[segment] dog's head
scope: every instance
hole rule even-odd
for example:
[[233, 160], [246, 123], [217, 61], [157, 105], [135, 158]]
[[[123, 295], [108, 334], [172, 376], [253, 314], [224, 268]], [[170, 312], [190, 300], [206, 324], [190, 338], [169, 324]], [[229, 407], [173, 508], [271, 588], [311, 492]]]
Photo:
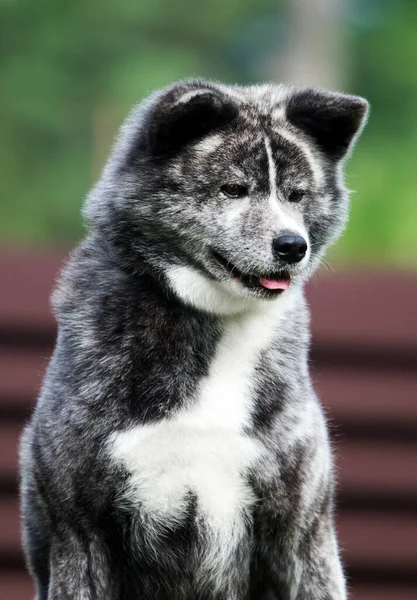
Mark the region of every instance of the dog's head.
[[348, 195], [343, 183], [342, 165], [366, 119], [369, 104], [360, 97], [309, 89], [299, 89], [278, 85], [239, 87], [194, 80], [179, 83], [153, 95], [133, 111], [123, 128], [102, 178], [89, 197], [86, 213], [95, 227], [99, 228], [131, 264], [143, 260], [158, 276], [165, 278], [184, 300], [215, 312], [230, 301], [231, 307], [251, 298], [272, 299], [307, 279], [318, 265], [326, 247], [340, 234], [346, 220]]

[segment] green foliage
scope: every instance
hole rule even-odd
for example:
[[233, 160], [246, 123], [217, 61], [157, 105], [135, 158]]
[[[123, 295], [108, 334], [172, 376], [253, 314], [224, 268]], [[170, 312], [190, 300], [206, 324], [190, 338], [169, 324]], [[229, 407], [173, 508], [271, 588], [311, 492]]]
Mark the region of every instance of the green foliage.
[[[80, 209], [85, 194], [99, 174], [116, 130], [131, 106], [151, 91], [181, 77], [198, 76], [243, 82], [264, 78], [263, 66], [282, 41], [286, 14], [281, 3], [274, 0], [215, 0], [199, 3], [188, 0], [141, 0], [113, 0], [60, 2], [56, 0], [2, 0], [0, 4], [0, 156], [2, 191], [0, 218], [0, 236], [5, 241], [28, 244], [71, 244], [83, 234]], [[348, 231], [333, 252], [334, 259], [345, 261], [379, 261], [403, 265], [417, 262], [416, 242], [417, 222], [417, 171], [414, 166], [417, 149], [417, 4], [411, 0], [386, 0], [372, 5], [357, 1], [357, 8], [351, 7], [346, 24], [350, 37], [352, 71], [351, 90], [369, 97], [373, 107], [370, 123], [349, 167], [348, 185], [358, 192], [352, 196], [352, 213]]]
[[151, 91], [181, 77], [204, 76], [228, 80], [242, 79], [242, 74], [219, 56], [219, 52], [242, 22], [263, 11], [278, 10], [272, 0], [214, 1], [197, 5], [190, 0], [175, 2], [168, 0], [134, 2], [130, 0], [103, 0], [99, 3], [88, 0], [61, 2], [54, 0], [5, 0], [0, 4], [1, 42], [0, 84], [2, 91], [0, 98], [0, 154], [2, 193], [0, 236], [5, 240], [29, 243], [72, 242], [82, 234], [82, 226], [79, 214], [83, 197], [98, 174], [117, 128], [132, 105]]
[[385, 13], [376, 12], [365, 28], [359, 27], [352, 31], [353, 69], [352, 89], [370, 100], [372, 109], [368, 125], [355, 152], [348, 170], [348, 185], [357, 192], [352, 195], [351, 216], [348, 228], [342, 240], [334, 250], [334, 256], [346, 261], [355, 262], [381, 263], [385, 265], [413, 266], [417, 265], [417, 171], [416, 167], [417, 147], [417, 4], [412, 0], [384, 0]]

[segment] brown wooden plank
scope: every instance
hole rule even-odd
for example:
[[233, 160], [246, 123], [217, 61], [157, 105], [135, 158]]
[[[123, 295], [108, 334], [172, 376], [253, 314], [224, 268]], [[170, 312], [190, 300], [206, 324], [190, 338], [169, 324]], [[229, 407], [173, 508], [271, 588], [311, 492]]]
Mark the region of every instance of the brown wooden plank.
[[[417, 423], [417, 373], [408, 372], [382, 371], [376, 375], [373, 371], [367, 371], [320, 366], [313, 368], [313, 380], [317, 391], [330, 419], [334, 419], [342, 423], [378, 424], [391, 426], [404, 423], [408, 426]], [[25, 407], [32, 404], [38, 393], [49, 358], [47, 353], [36, 350], [17, 350], [0, 348], [0, 405], [9, 404]]]
[[323, 404], [327, 411], [330, 418], [344, 423], [359, 422], [363, 424], [380, 424], [391, 425], [404, 423], [417, 426], [417, 368], [415, 373], [410, 372], [382, 371], [378, 372], [339, 368], [331, 368], [320, 365], [313, 369], [313, 382]]
[[[391, 569], [398, 567], [405, 568], [417, 569], [417, 521], [414, 515], [398, 513], [394, 514], [383, 511], [352, 511], [344, 510], [337, 517], [337, 522], [340, 544], [345, 560], [349, 566], [372, 567], [382, 567], [387, 566]], [[21, 554], [19, 507], [17, 497], [7, 496], [0, 499], [0, 513], [2, 525], [0, 529], [0, 552], [3, 556], [7, 553], [15, 556]]]
[[[384, 586], [375, 584], [373, 585], [354, 585], [350, 587], [349, 600], [416, 600], [417, 596], [417, 588], [401, 586]], [[0, 573], [0, 598], [10, 600], [32, 600], [34, 593], [34, 588], [31, 580], [29, 576], [26, 572], [22, 572]]]
[[[308, 287], [308, 296], [311, 304], [314, 339], [318, 342], [350, 344], [370, 343], [377, 345], [401, 346], [417, 349], [417, 277], [413, 272], [377, 273], [373, 272], [329, 274], [322, 271]], [[49, 306], [49, 296], [58, 272], [66, 255], [64, 251], [35, 252], [29, 251], [8, 251], [4, 249], [0, 252], [0, 280], [2, 284], [2, 293], [0, 297], [0, 323], [20, 328], [45, 326], [51, 329], [54, 325]]]
[[48, 363], [48, 358], [47, 353], [43, 353], [38, 350], [15, 350], [8, 348], [0, 348], [0, 406], [7, 404], [27, 405], [33, 402], [39, 391], [43, 376]]
[[0, 572], [0, 598], [4, 600], [32, 600], [34, 596], [34, 587], [30, 578], [26, 572], [12, 571], [14, 572]]
[[363, 569], [367, 567], [377, 567], [381, 569], [387, 568], [391, 570], [395, 568], [417, 570], [417, 520], [414, 514], [389, 513], [382, 511], [356, 511], [343, 511], [337, 518], [337, 524], [341, 549], [345, 560], [348, 566], [353, 567], [357, 566]]
[[[417, 587], [405, 586], [390, 586], [374, 584], [372, 585], [351, 585], [350, 588], [349, 600], [416, 600], [417, 596]], [[32, 600], [34, 593], [34, 587], [28, 574], [24, 571], [15, 571], [8, 573], [0, 573], [0, 598], [10, 600]]]
[[368, 585], [360, 585], [359, 584], [351, 586], [350, 591], [349, 600], [417, 600], [417, 586], [390, 585], [390, 586], [378, 584]]
[[[350, 586], [349, 600], [416, 600], [417, 596], [417, 587], [405, 586], [390, 586], [374, 584], [372, 585], [354, 585]], [[27, 572], [21, 571], [22, 572], [0, 573], [0, 598], [10, 600], [30, 600], [33, 598], [34, 588], [31, 580]]]
[[[369, 567], [382, 569], [387, 568], [391, 570], [398, 568], [404, 570], [404, 568], [417, 569], [417, 521], [414, 515], [393, 514], [382, 511], [374, 511], [370, 513], [366, 511], [343, 511], [337, 518], [337, 522], [340, 544], [345, 562], [350, 567], [358, 566], [362, 569]], [[0, 532], [0, 552], [3, 556], [7, 555], [16, 556], [21, 555], [19, 516], [19, 511], [16, 497], [0, 498], [0, 514], [2, 525]]]
[[401, 442], [395, 442], [360, 440], [339, 438], [334, 441], [333, 446], [335, 453], [339, 484], [342, 489], [351, 493], [362, 494], [394, 494], [404, 496], [409, 495], [417, 497], [417, 443], [407, 441]]
[[3, 556], [12, 556], [14, 557], [22, 555], [22, 550], [20, 532], [20, 519], [18, 497], [16, 496], [6, 495], [2, 497], [0, 495], [0, 519], [2, 524], [0, 530], [0, 554]]
[[9, 422], [0, 422], [0, 480], [5, 481], [17, 480], [19, 439], [23, 429], [23, 423], [17, 422]]
[[[333, 441], [333, 445], [340, 487], [345, 490], [355, 494], [367, 493], [409, 495], [417, 495], [417, 477], [416, 473], [417, 455], [417, 442], [408, 441], [358, 440], [344, 436], [340, 436]], [[23, 422], [15, 421], [0, 422], [0, 476], [4, 479], [15, 479], [17, 471], [17, 455], [19, 440], [23, 427]]]
[[311, 305], [313, 338], [314, 342], [359, 347], [364, 345], [383, 346], [395, 349], [397, 347], [417, 351], [417, 275], [412, 272], [377, 273], [373, 272], [329, 274], [322, 271], [308, 287], [308, 297]]
[[25, 328], [29, 330], [40, 328], [47, 328], [52, 330], [55, 326], [51, 315], [49, 298], [59, 269], [62, 263], [65, 253], [61, 251], [47, 251], [43, 253], [30, 251], [14, 251], [3, 249], [0, 253], [0, 279], [1, 283], [0, 306], [0, 327], [15, 328], [20, 330]]

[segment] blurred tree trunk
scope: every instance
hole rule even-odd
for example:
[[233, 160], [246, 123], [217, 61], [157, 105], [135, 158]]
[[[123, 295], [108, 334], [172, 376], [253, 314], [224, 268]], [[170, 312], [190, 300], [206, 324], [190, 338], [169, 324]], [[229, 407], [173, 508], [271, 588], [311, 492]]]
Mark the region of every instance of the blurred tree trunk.
[[349, 0], [288, 0], [289, 20], [288, 42], [286, 49], [279, 59], [272, 72], [273, 78], [298, 85], [307, 85], [324, 87], [335, 90], [343, 88], [348, 80], [347, 67], [347, 60], [346, 27], [343, 22], [344, 11]]

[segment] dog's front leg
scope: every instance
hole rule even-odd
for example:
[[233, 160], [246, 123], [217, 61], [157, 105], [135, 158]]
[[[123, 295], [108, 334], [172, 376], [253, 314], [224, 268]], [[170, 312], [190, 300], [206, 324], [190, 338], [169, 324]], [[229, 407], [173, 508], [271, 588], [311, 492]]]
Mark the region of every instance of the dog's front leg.
[[254, 554], [251, 572], [251, 587], [250, 600], [346, 600], [345, 582], [339, 557], [335, 536], [332, 516], [328, 514], [319, 515], [308, 525], [287, 531], [281, 518], [268, 517], [263, 514], [263, 533], [256, 538], [257, 550]]
[[50, 579], [47, 600], [112, 600], [118, 597], [117, 588], [118, 590], [117, 574], [110, 568], [107, 551], [100, 539], [92, 533], [75, 533], [66, 531], [58, 536], [54, 536], [51, 546], [50, 563]]
[[293, 555], [293, 559], [289, 561], [291, 565], [289, 577], [289, 600], [346, 600], [346, 591], [345, 580], [342, 569], [334, 530], [333, 519], [327, 515], [323, 515], [312, 524], [308, 531], [303, 534]]

